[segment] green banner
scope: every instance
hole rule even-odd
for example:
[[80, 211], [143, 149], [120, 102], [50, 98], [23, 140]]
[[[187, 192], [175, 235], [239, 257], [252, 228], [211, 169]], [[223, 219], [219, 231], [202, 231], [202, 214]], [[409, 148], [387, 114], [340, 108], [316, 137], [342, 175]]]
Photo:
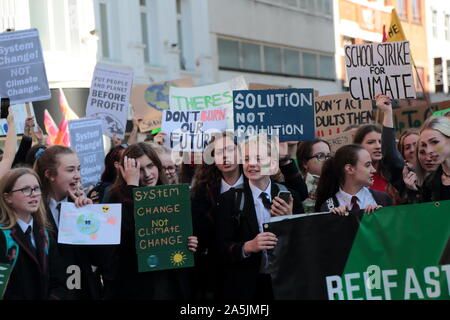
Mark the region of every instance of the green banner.
[[191, 267], [194, 266], [194, 260], [193, 253], [188, 250], [187, 243], [187, 238], [193, 234], [192, 227], [191, 208], [189, 192], [189, 187], [186, 183], [182, 185], [174, 185], [138, 188], [133, 189], [135, 222], [136, 242], [136, 250], [138, 257], [138, 262], [139, 272], [162, 270]]
[[444, 116], [446, 113], [450, 112], [450, 108], [447, 109], [435, 112], [432, 116], [435, 117]]
[[411, 300], [422, 299], [450, 299], [450, 200], [445, 202], [427, 203], [384, 208], [372, 215], [364, 215], [361, 222], [348, 259], [342, 275], [331, 276], [326, 278], [329, 299]]
[[7, 286], [11, 271], [12, 271], [12, 265], [8, 264], [0, 264], [0, 300], [2, 300]]

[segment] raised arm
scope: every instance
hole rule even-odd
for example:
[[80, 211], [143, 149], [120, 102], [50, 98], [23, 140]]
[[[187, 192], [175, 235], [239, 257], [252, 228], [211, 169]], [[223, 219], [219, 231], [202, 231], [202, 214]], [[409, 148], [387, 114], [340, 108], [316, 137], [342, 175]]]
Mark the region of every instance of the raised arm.
[[0, 163], [0, 177], [4, 175], [7, 171], [11, 169], [15, 156], [17, 144], [17, 137], [12, 108], [9, 108], [9, 114], [7, 118], [8, 130], [6, 138], [4, 153], [3, 159]]

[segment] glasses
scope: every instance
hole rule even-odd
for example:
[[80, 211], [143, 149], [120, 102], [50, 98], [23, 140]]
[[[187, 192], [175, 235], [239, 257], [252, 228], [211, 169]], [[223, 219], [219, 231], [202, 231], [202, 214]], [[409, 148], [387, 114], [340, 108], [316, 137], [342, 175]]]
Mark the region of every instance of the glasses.
[[163, 167], [163, 169], [167, 172], [171, 173], [176, 171], [176, 167]]
[[20, 191], [26, 196], [31, 196], [34, 191], [35, 196], [36, 195], [41, 195], [41, 187], [39, 186], [37, 186], [33, 188], [29, 187], [25, 187], [20, 189], [12, 190], [11, 193]]
[[321, 161], [319, 162], [325, 161], [331, 158], [331, 155], [329, 154], [319, 153], [315, 155], [308, 158], [307, 159], [307, 160], [311, 160], [311, 159], [315, 158], [319, 161]]

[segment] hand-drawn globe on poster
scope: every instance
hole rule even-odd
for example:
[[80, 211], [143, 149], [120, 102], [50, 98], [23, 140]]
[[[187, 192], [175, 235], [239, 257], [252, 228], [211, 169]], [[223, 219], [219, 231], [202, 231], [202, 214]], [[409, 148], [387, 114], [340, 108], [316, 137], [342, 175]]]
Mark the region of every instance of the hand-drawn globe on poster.
[[92, 116], [102, 119], [103, 123], [102, 122], [102, 127], [107, 129], [112, 134], [117, 134], [117, 136], [122, 136], [124, 133], [124, 129], [121, 123], [118, 118], [108, 113], [97, 113]]
[[153, 268], [157, 266], [158, 266], [159, 260], [157, 256], [155, 255], [150, 255], [147, 259], [147, 263], [149, 267]]
[[151, 107], [161, 111], [170, 109], [169, 104], [169, 94], [171, 86], [176, 86], [175, 84], [167, 82], [161, 84], [156, 84], [149, 87], [145, 90], [144, 98], [147, 104]]
[[77, 222], [77, 227], [79, 231], [83, 234], [90, 235], [94, 234], [99, 230], [100, 226], [100, 222], [97, 218], [95, 214], [91, 213], [87, 214], [83, 214], [78, 217]]

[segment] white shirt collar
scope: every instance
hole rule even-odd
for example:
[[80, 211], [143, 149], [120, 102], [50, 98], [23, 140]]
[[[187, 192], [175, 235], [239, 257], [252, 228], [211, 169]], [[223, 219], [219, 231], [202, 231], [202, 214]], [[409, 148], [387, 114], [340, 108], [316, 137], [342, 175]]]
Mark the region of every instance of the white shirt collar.
[[241, 174], [239, 178], [234, 185], [229, 185], [222, 177], [221, 184], [221, 193], [223, 193], [227, 191], [231, 188], [234, 187], [234, 188], [238, 186], [243, 184], [244, 182], [243, 174]]
[[269, 183], [266, 189], [264, 190], [262, 190], [255, 186], [254, 187], [250, 181], [249, 180], [249, 185], [252, 192], [253, 198], [255, 200], [259, 199], [259, 197], [262, 192], [264, 192], [267, 194], [269, 201], [272, 201], [271, 192], [271, 181], [269, 181]]
[[[365, 204], [367, 201], [367, 197], [372, 198], [369, 190], [365, 187], [364, 187], [355, 195], [358, 199], [357, 203], [361, 208], [365, 208]], [[336, 193], [336, 197], [339, 203], [339, 205], [350, 205], [353, 195], [347, 193], [340, 188], [337, 194]]]
[[53, 217], [53, 219], [57, 227], [59, 227], [59, 213], [57, 209], [58, 204], [63, 203], [61, 202], [66, 202], [68, 201], [68, 197], [67, 197], [60, 201], [59, 202], [54, 199], [50, 197], [49, 200], [49, 208]]
[[25, 222], [19, 218], [18, 217], [17, 222], [22, 230], [24, 234], [25, 232], [26, 234], [26, 230], [31, 226], [31, 230], [33, 230], [33, 219], [32, 217], [29, 223], [27, 223]]

